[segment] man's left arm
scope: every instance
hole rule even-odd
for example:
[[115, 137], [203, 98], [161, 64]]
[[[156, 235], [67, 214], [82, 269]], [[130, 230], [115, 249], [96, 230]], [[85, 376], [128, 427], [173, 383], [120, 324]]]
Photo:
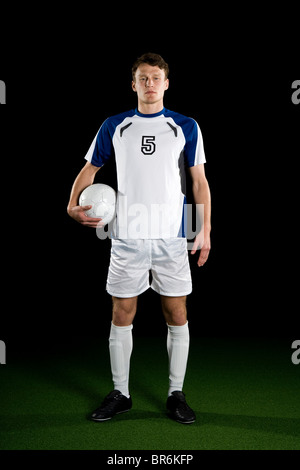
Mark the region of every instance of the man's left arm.
[[195, 203], [198, 207], [198, 212], [201, 222], [201, 230], [196, 236], [191, 253], [193, 256], [200, 247], [200, 255], [197, 263], [199, 267], [203, 266], [207, 260], [210, 252], [211, 246], [210, 236], [211, 228], [211, 198], [209, 185], [205, 175], [204, 164], [200, 164], [189, 168], [192, 180], [193, 195]]

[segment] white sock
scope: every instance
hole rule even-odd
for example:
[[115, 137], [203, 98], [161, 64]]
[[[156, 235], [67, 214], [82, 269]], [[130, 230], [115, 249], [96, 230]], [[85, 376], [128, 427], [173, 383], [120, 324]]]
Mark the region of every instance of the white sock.
[[133, 325], [123, 327], [115, 326], [112, 322], [110, 331], [109, 344], [110, 357], [112, 376], [115, 390], [119, 390], [124, 396], [129, 397], [129, 381], [130, 359], [133, 345], [132, 336], [132, 331]]
[[169, 358], [169, 385], [168, 396], [170, 396], [173, 391], [182, 391], [183, 385], [186, 369], [189, 350], [189, 334], [188, 321], [185, 325], [181, 326], [174, 326], [168, 325], [167, 347]]

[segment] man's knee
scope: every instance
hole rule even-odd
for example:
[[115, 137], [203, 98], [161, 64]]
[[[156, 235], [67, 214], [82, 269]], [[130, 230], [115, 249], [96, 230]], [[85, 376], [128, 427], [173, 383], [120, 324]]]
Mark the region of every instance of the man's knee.
[[181, 326], [186, 324], [187, 320], [186, 297], [177, 297], [179, 298], [171, 297], [162, 297], [162, 307], [164, 315], [166, 322], [170, 325], [177, 326]]
[[137, 303], [137, 297], [131, 298], [119, 298], [113, 297], [112, 300], [113, 302], [112, 321], [115, 326], [128, 326], [132, 324], [134, 318], [136, 313]]

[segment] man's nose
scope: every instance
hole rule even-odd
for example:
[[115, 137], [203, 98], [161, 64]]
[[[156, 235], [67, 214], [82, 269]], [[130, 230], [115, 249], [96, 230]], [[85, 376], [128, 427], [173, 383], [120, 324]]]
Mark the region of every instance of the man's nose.
[[153, 85], [153, 80], [150, 78], [148, 78], [146, 82], [146, 86], [148, 87], [152, 87]]

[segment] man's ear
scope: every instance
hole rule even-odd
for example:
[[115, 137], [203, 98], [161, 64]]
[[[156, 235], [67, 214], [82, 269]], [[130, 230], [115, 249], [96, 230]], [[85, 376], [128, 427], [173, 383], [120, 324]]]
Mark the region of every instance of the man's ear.
[[165, 89], [166, 91], [169, 87], [169, 79], [167, 79], [165, 83]]
[[136, 82], [132, 81], [132, 88], [134, 92], [138, 91], [136, 89], [135, 83]]

